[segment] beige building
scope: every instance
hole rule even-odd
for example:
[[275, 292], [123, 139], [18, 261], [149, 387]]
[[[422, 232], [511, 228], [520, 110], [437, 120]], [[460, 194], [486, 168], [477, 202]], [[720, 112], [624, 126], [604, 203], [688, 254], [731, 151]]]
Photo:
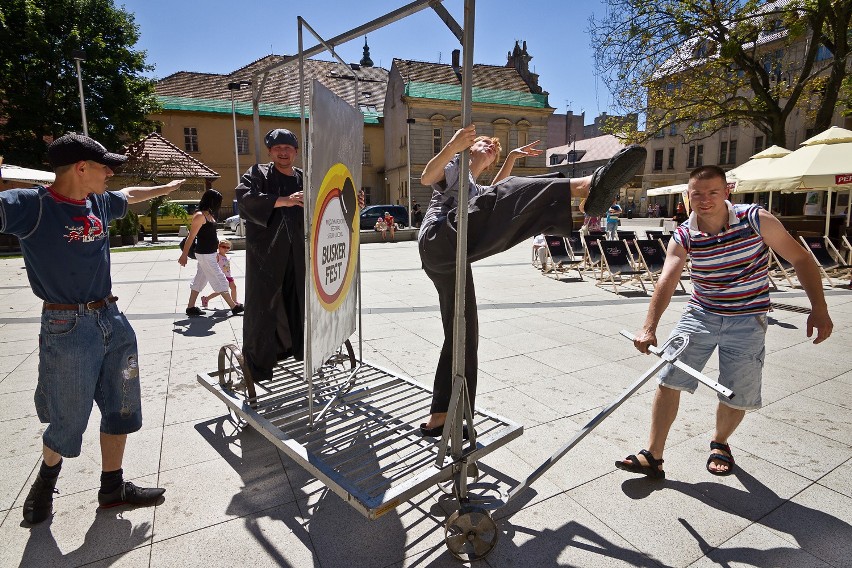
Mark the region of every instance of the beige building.
[[[239, 175], [256, 162], [250, 86], [229, 90], [229, 84], [237, 86], [243, 81], [252, 81], [254, 71], [268, 68], [283, 60], [283, 56], [269, 55], [229, 74], [178, 72], [157, 82], [156, 93], [164, 111], [149, 118], [159, 122], [162, 136], [222, 176], [213, 186], [224, 195], [224, 204], [230, 204], [235, 197], [234, 189], [238, 182], [236, 144], [239, 162]], [[362, 186], [373, 196], [384, 188], [384, 140], [382, 118], [388, 72], [384, 69], [355, 64], [345, 67], [338, 63], [308, 59], [305, 66], [306, 81], [316, 79], [340, 97], [354, 105], [356, 98], [356, 76], [360, 90], [358, 100], [364, 119], [364, 136]], [[260, 103], [260, 136], [274, 128], [287, 128], [300, 136], [299, 78], [296, 65], [273, 71], [269, 76]], [[232, 93], [234, 98], [236, 115], [236, 142], [231, 105]], [[264, 161], [266, 157], [265, 146], [262, 151]]]
[[[390, 198], [389, 203], [408, 204], [408, 194], [425, 208], [431, 199], [432, 189], [419, 183], [419, 178], [428, 161], [446, 144], [461, 125], [461, 68], [458, 61], [460, 52], [454, 51], [452, 65], [394, 59], [390, 71], [384, 109], [385, 143], [385, 192]], [[531, 58], [523, 47], [516, 43], [514, 51], [509, 53], [506, 67], [474, 64], [472, 115], [478, 134], [499, 137], [503, 150], [502, 157], [509, 150], [536, 140], [546, 140], [548, 118], [555, 110], [549, 106], [547, 94], [538, 85], [538, 76], [529, 72], [528, 62]], [[526, 160], [519, 160], [513, 172], [517, 175], [533, 175], [547, 172], [544, 155]], [[495, 172], [483, 172], [481, 181], [486, 184]]]
[[[657, 132], [647, 140], [648, 160], [645, 167], [642, 186], [644, 190], [687, 182], [689, 171], [701, 165], [715, 164], [729, 170], [747, 161], [751, 156], [774, 144], [763, 132], [750, 124], [735, 121], [716, 133], [704, 132], [692, 136], [685, 134], [686, 123], [671, 125]], [[806, 45], [804, 41], [787, 46], [787, 31], [777, 27], [773, 27], [762, 36], [757, 46], [757, 53], [766, 55], [767, 72], [771, 82], [783, 81], [785, 77], [796, 76], [800, 69], [798, 62], [802, 60]], [[805, 108], [793, 110], [787, 120], [785, 131], [787, 148], [794, 151], [805, 140], [816, 134], [812, 119]], [[680, 61], [671, 65], [680, 67], [698, 65], [714, 47], [711, 42], [696, 39], [684, 44], [682, 52], [672, 58]], [[836, 109], [831, 124], [852, 129], [852, 117], [843, 117], [840, 109]], [[816, 56], [817, 64], [824, 64], [832, 54], [822, 46]], [[656, 82], [659, 89], [671, 89], [676, 81], [674, 76]], [[789, 214], [793, 214], [796, 207], [801, 214], [801, 206], [791, 202]], [[671, 212], [675, 197], [669, 196], [668, 208]], [[752, 196], [736, 195], [735, 200], [752, 199]], [[852, 58], [847, 66], [852, 70]], [[648, 99], [654, 99], [652, 92]], [[750, 93], [742, 93], [747, 98]]]

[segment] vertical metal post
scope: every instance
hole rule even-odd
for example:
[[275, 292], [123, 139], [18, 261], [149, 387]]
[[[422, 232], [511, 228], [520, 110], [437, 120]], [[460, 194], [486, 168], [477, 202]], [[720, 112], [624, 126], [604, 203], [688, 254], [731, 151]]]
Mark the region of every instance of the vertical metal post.
[[236, 171], [237, 185], [240, 185], [241, 176], [239, 160], [239, 152], [235, 108], [234, 89], [229, 87], [231, 95], [232, 117], [233, 121], [234, 139], [235, 162], [236, 166]]
[[[300, 88], [299, 95], [301, 114], [300, 120], [301, 130], [301, 139], [300, 143], [303, 172], [303, 191], [310, 187], [310, 173], [306, 144], [307, 137], [306, 122], [305, 85], [303, 39], [303, 21], [301, 17], [297, 17], [298, 27], [299, 77], [299, 84]], [[308, 382], [308, 401], [309, 427], [313, 428], [314, 417], [313, 408], [313, 383], [310, 371], [312, 354], [311, 345], [311, 338], [312, 330], [310, 308], [310, 287], [311, 275], [308, 269], [304, 285], [305, 307], [304, 375], [304, 379]], [[310, 217], [309, 212], [310, 203], [306, 199], [303, 204], [305, 233], [305, 267], [310, 266], [310, 249], [308, 241]]]
[[407, 157], [407, 183], [408, 205], [409, 227], [413, 227], [412, 197], [411, 198], [412, 187], [411, 164], [411, 125], [415, 122], [415, 118], [407, 118], [407, 137], [406, 141]]
[[[462, 432], [464, 416], [464, 410], [469, 403], [469, 396], [466, 386], [465, 366], [466, 344], [466, 321], [465, 316], [467, 259], [467, 231], [470, 169], [469, 164], [469, 150], [465, 149], [460, 156], [460, 177], [457, 216], [456, 287], [453, 332], [454, 343], [452, 364], [453, 390], [461, 389], [461, 393], [454, 408], [449, 408], [449, 412], [454, 414], [451, 454], [455, 460], [460, 459], [462, 450]], [[465, 0], [464, 9], [462, 91], [462, 103], [461, 126], [465, 127], [472, 123], [472, 78], [473, 60], [475, 0]]]
[[[82, 119], [83, 134], [88, 137], [87, 117], [86, 116], [84, 96], [81, 68], [80, 62], [82, 58], [76, 55], [74, 58], [75, 59], [77, 74], [80, 104]], [[84, 57], [84, 52], [81, 51]]]

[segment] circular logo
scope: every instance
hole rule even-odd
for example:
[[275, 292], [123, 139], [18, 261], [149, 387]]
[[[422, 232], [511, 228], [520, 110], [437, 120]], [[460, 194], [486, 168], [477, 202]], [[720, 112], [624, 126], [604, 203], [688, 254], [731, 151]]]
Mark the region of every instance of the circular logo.
[[313, 285], [322, 306], [328, 311], [335, 311], [345, 299], [353, 279], [359, 235], [359, 218], [357, 208], [357, 197], [351, 173], [344, 164], [338, 163], [331, 167], [325, 176], [319, 190], [314, 210], [312, 225], [312, 277]]

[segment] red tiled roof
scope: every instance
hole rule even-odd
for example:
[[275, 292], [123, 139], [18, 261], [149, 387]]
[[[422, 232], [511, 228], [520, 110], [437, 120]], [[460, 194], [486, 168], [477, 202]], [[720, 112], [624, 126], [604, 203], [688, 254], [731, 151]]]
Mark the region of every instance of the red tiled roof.
[[221, 176], [200, 161], [182, 150], [154, 131], [144, 138], [127, 146], [123, 152], [129, 156], [128, 162], [122, 167], [121, 174], [126, 175], [140, 175], [144, 177], [217, 179]]
[[[399, 59], [394, 59], [393, 63], [399, 71], [404, 82], [419, 82], [458, 85], [462, 82], [456, 74], [451, 65]], [[473, 88], [516, 91], [530, 93], [530, 88], [515, 68], [480, 64], [473, 64]]]
[[[388, 75], [388, 71], [378, 67], [361, 67], [355, 71], [335, 62], [307, 59], [305, 63], [305, 77], [308, 82], [317, 79], [336, 94], [351, 104], [355, 104], [355, 75], [359, 79], [361, 95], [358, 100], [360, 104], [376, 105], [378, 114], [382, 114]], [[230, 102], [231, 93], [227, 88], [228, 83], [241, 80], [251, 80], [253, 71], [272, 65], [285, 58], [280, 55], [269, 55], [228, 74], [216, 74], [181, 71], [168, 76], [156, 83], [157, 96], [194, 98], [208, 100], [218, 100]], [[284, 68], [271, 72], [265, 86], [261, 102], [274, 105], [299, 106], [299, 78], [298, 67], [295, 63]], [[234, 92], [236, 102], [251, 104], [251, 87]]]

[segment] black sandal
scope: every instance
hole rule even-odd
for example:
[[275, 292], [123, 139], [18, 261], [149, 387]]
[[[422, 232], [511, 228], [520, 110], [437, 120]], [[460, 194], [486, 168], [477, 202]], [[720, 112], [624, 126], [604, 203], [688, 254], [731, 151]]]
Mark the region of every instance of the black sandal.
[[617, 153], [604, 165], [600, 167], [593, 173], [588, 196], [583, 207], [587, 215], [594, 216], [603, 216], [617, 197], [622, 187], [628, 183], [640, 170], [646, 161], [647, 151], [644, 147], [634, 144], [624, 148]]
[[[706, 468], [709, 473], [719, 476], [727, 476], [733, 473], [735, 466], [735, 462], [729, 445], [711, 441], [710, 445], [711, 453], [706, 464]], [[716, 471], [709, 468], [714, 459], [723, 462], [728, 465], [728, 469], [725, 471]], [[718, 453], [713, 453], [712, 450], [720, 450], [725, 452], [729, 455]]]
[[642, 474], [654, 479], [665, 479], [665, 473], [660, 467], [664, 462], [663, 458], [658, 460], [647, 450], [643, 449], [638, 453], [645, 457], [649, 465], [643, 465], [639, 460], [635, 454], [631, 454], [624, 460], [615, 462], [616, 468], [633, 473]]

